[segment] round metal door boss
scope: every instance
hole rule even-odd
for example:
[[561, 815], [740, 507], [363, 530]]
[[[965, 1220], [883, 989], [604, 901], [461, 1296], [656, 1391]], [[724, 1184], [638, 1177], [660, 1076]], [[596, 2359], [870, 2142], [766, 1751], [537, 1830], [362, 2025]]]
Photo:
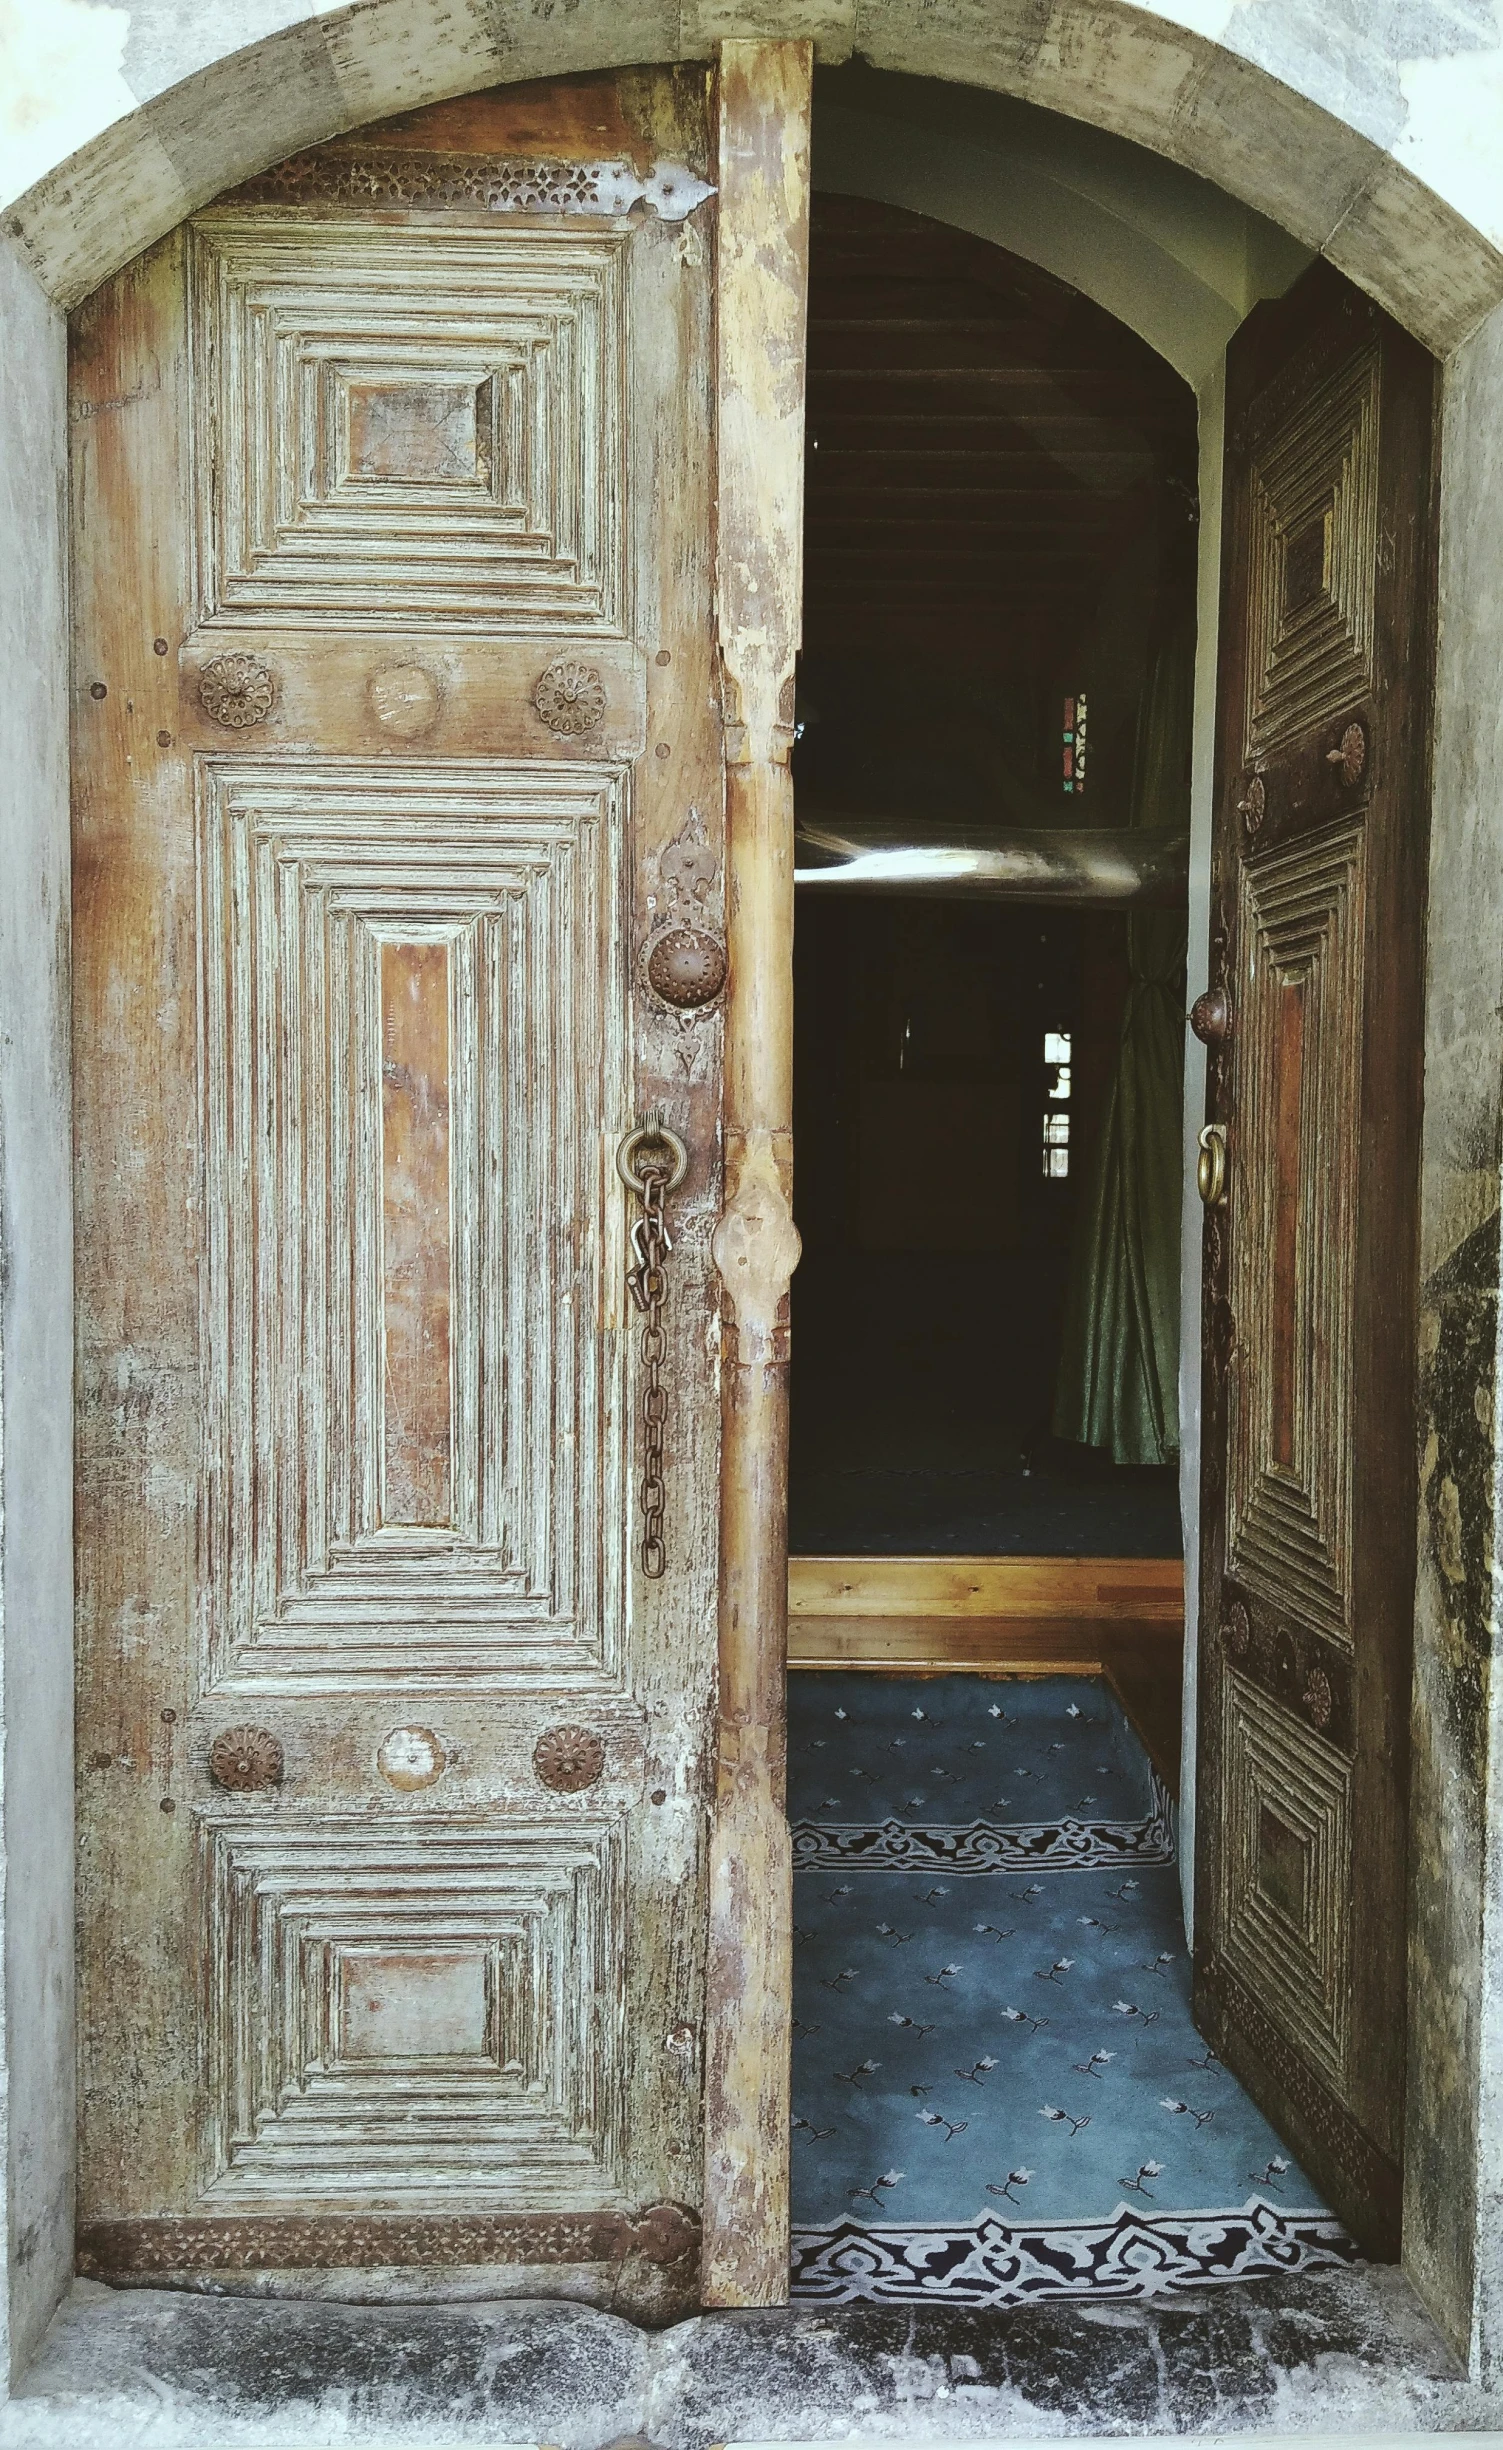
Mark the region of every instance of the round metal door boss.
[[649, 942], [643, 959], [648, 986], [662, 1002], [677, 1011], [693, 1011], [711, 1005], [722, 993], [727, 973], [727, 955], [720, 937], [705, 929], [676, 925], [664, 929]]
[[214, 659], [204, 668], [199, 681], [199, 701], [211, 719], [229, 729], [246, 729], [266, 720], [275, 702], [275, 681], [268, 668], [244, 654], [231, 654]]
[[579, 737], [599, 727], [606, 711], [606, 692], [599, 669], [568, 657], [556, 659], [539, 677], [533, 690], [533, 705], [545, 726], [560, 737]]
[[537, 1740], [533, 1756], [534, 1770], [541, 1784], [555, 1791], [567, 1793], [579, 1792], [598, 1782], [604, 1767], [605, 1745], [597, 1732], [573, 1724], [547, 1729]]
[[222, 1731], [211, 1743], [208, 1755], [209, 1774], [218, 1786], [230, 1791], [253, 1791], [280, 1784], [284, 1774], [284, 1754], [279, 1740], [267, 1730], [251, 1726], [239, 1726]]
[[1224, 1043], [1229, 1035], [1231, 1024], [1230, 1000], [1224, 986], [1215, 986], [1208, 989], [1196, 999], [1190, 1014], [1190, 1026], [1197, 1039], [1207, 1046], [1214, 1048]]

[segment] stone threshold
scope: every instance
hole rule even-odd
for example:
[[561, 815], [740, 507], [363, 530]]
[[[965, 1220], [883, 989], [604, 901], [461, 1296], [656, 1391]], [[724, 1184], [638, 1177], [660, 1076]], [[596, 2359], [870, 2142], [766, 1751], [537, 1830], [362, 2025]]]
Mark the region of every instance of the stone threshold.
[[585, 2304], [534, 2300], [375, 2305], [74, 2285], [31, 2368], [0, 2412], [1, 2450], [322, 2450], [324, 2445], [487, 2445], [487, 2450], [704, 2450], [723, 2444], [960, 2443], [1122, 2435], [1394, 2436], [1493, 2430], [1503, 2402], [1468, 2381], [1397, 2269], [1360, 2267], [1127, 2301], [990, 2311], [814, 2307], [700, 2315], [655, 2333]]

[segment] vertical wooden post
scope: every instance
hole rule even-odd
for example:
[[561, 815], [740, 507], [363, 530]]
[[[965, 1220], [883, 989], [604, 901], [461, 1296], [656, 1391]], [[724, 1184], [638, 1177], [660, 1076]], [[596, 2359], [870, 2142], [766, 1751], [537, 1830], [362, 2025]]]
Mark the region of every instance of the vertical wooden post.
[[726, 1204], [711, 1246], [722, 1284], [723, 1337], [718, 1759], [712, 1838], [707, 2020], [703, 2301], [744, 2307], [784, 2302], [788, 2288], [792, 1876], [784, 1778], [787, 1603], [788, 1285], [800, 1249], [791, 1211], [793, 843], [792, 750], [794, 667], [801, 623], [811, 43], [730, 41], [720, 50], [717, 447], [717, 609], [726, 747], [729, 976], [725, 1058]]

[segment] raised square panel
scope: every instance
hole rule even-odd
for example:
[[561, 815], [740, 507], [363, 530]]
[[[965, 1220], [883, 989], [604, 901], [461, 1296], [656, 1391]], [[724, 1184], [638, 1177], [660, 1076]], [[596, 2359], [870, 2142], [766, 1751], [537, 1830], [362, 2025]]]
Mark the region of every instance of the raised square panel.
[[1260, 1596], [1345, 1642], [1350, 1640], [1352, 1541], [1353, 1261], [1362, 1020], [1361, 965], [1365, 909], [1365, 833], [1360, 821], [1310, 837], [1241, 867], [1237, 924], [1240, 974], [1233, 1096], [1241, 1127], [1231, 1171], [1230, 1297], [1237, 1335], [1231, 1375], [1228, 1468], [1228, 1571]]
[[[314, 760], [205, 760], [198, 769], [205, 1265], [206, 1678], [439, 1682], [530, 1670], [597, 1682], [618, 1672], [625, 1600], [621, 1338], [604, 1333], [606, 1237], [621, 1221], [608, 1145], [627, 1111], [629, 1073], [623, 955], [624, 783], [611, 770], [546, 764], [429, 767]], [[568, 1236], [568, 1266], [537, 1264], [553, 1236]]]
[[542, 2211], [615, 2207], [623, 2155], [623, 1838], [621, 1826], [571, 1817], [566, 1825], [434, 1815], [384, 1828], [346, 1816], [272, 1817], [204, 1814], [198, 1829], [209, 2017], [209, 2100], [202, 2193], [215, 2208], [378, 2206]]
[[1244, 756], [1247, 761], [1266, 756], [1311, 727], [1346, 711], [1371, 692], [1377, 562], [1379, 360], [1375, 349], [1345, 364], [1323, 384], [1300, 393], [1254, 448], [1250, 474], [1249, 644]]
[[1221, 1740], [1224, 1779], [1219, 1934], [1226, 1961], [1328, 2081], [1339, 2087], [1344, 2080], [1349, 2025], [1351, 1776], [1349, 1763], [1271, 1695], [1235, 1670], [1226, 1671], [1221, 1685]]
[[192, 224], [191, 259], [200, 620], [389, 628], [625, 634], [624, 235], [327, 222], [265, 211], [208, 213]]

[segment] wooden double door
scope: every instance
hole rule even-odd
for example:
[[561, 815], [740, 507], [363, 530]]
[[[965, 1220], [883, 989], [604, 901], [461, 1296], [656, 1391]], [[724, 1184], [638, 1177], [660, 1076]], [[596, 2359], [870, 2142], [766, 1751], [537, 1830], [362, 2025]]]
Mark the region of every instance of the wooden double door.
[[[798, 623], [810, 48], [728, 44], [716, 72], [652, 69], [476, 97], [340, 140], [223, 199], [117, 276], [74, 319], [81, 2264], [97, 2274], [295, 2287], [307, 2274], [479, 2270], [489, 2287], [581, 2290], [643, 2312], [786, 2293], [789, 1884], [782, 1790], [792, 897], [792, 682]], [[1225, 1128], [1232, 1205], [1209, 1210], [1200, 1997], [1208, 2030], [1359, 2223], [1390, 2196], [1401, 2100], [1403, 1727], [1421, 881], [1424, 650], [1427, 369], [1334, 275], [1297, 346], [1249, 341], [1233, 447], [1220, 832], [1213, 1118]], [[671, 1251], [655, 1247], [641, 1186], [659, 1159]]]

